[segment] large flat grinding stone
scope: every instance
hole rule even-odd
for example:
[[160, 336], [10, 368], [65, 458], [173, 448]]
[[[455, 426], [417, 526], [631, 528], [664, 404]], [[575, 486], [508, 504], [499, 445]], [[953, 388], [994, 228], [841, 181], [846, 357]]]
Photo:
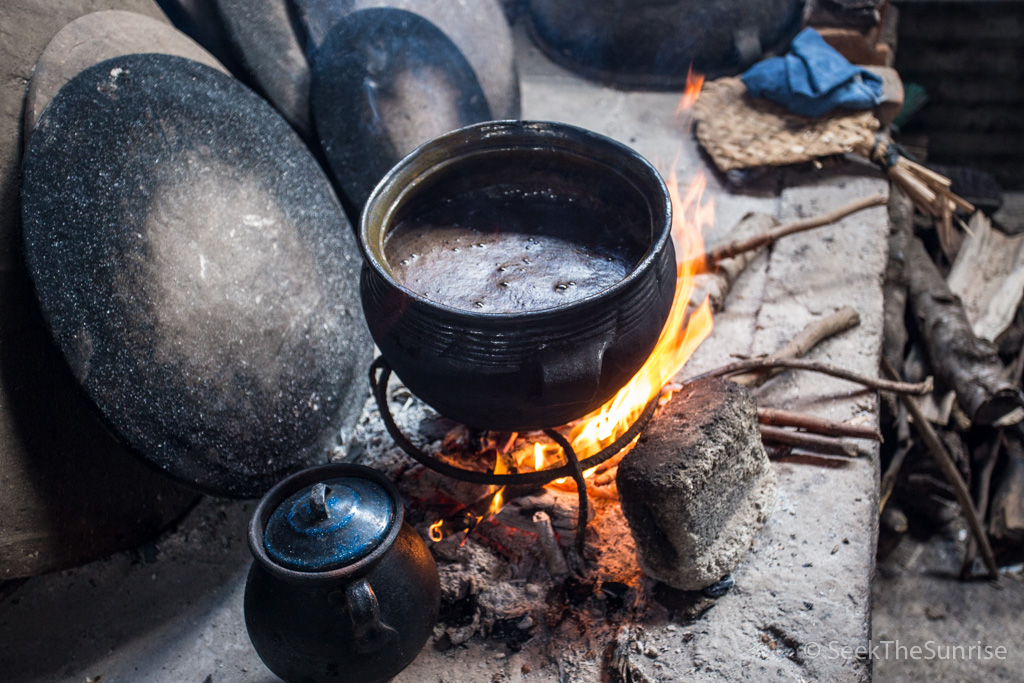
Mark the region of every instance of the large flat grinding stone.
[[33, 70], [25, 101], [23, 139], [26, 146], [40, 114], [65, 83], [84, 69], [101, 61], [118, 56], [137, 53], [158, 53], [175, 55], [203, 63], [227, 73], [226, 69], [210, 54], [190, 38], [166, 23], [132, 12], [109, 10], [86, 15], [73, 21], [60, 30], [47, 45]]
[[390, 8], [408, 11], [421, 16], [440, 29], [455, 45], [470, 64], [486, 96], [490, 110], [496, 119], [520, 119], [520, 87], [512, 34], [502, 8], [495, 0], [349, 0], [342, 2], [335, 0], [289, 0], [293, 8], [297, 26], [301, 27], [308, 54], [315, 64], [318, 49], [339, 21], [351, 13], [374, 8]]
[[24, 163], [23, 216], [26, 260], [48, 323], [75, 376], [117, 433], [146, 459], [193, 486], [225, 495], [256, 496], [286, 474], [325, 458], [325, 449], [363, 402], [363, 374], [372, 349], [360, 312], [356, 280], [360, 261], [353, 233], [317, 164], [287, 124], [266, 103], [232, 78], [201, 64], [172, 56], [149, 54], [117, 57], [84, 70], [60, 91], [38, 121]]
[[466, 125], [491, 119], [491, 112], [472, 68], [456, 46], [435, 25], [417, 14], [398, 9], [376, 8], [355, 12], [338, 21], [317, 52], [312, 79], [312, 109], [314, 124], [335, 180], [355, 207], [361, 208], [376, 184], [399, 160], [430, 139]]

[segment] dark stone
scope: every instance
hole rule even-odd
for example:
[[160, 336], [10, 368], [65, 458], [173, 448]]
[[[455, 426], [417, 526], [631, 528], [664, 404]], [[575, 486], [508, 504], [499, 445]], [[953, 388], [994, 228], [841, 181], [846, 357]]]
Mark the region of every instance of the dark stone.
[[772, 51], [785, 46], [800, 28], [804, 0], [646, 0], [631, 0], [529, 0], [528, 19], [532, 37], [551, 59], [585, 76], [625, 87], [680, 89], [685, 85], [690, 67], [709, 78], [737, 74]]
[[50, 339], [20, 255], [20, 211], [22, 110], [28, 77], [48, 41], [73, 19], [98, 9], [124, 9], [161, 19], [161, 12], [151, 0], [86, 0], [55, 3], [50, 0], [6, 0], [0, 4], [0, 35], [4, 35], [0, 58], [0, 304], [0, 579], [31, 576], [82, 564], [144, 541], [182, 515], [197, 496], [133, 456], [101, 424]]
[[309, 108], [310, 68], [305, 51], [299, 42], [293, 29], [286, 0], [214, 0], [226, 30], [226, 35], [247, 79], [255, 85], [300, 134], [307, 136], [312, 130]]
[[312, 92], [312, 113], [318, 135], [336, 181], [356, 208], [361, 208], [376, 184], [398, 161], [421, 144], [443, 133], [491, 118], [487, 103], [472, 68], [457, 48], [435, 25], [418, 15], [402, 10], [378, 7], [347, 15], [335, 25], [318, 51], [314, 64]]
[[337, 23], [350, 14], [363, 10], [377, 8], [390, 8], [412, 12], [429, 21], [450, 39], [470, 64], [486, 96], [490, 110], [496, 119], [518, 119], [520, 115], [520, 94], [513, 39], [504, 11], [497, 0], [446, 1], [440, 0], [349, 0], [342, 2], [335, 0], [291, 0], [297, 27], [314, 64], [317, 52]]
[[622, 508], [636, 544], [637, 555], [641, 568], [650, 576], [679, 590], [696, 590], [715, 584], [736, 568], [749, 549], [756, 533], [772, 513], [777, 493], [776, 477], [762, 445], [753, 397], [747, 389], [727, 380], [707, 379], [687, 385], [666, 404], [642, 434], [635, 447], [621, 460], [616, 477]]
[[39, 121], [26, 155], [23, 211], [26, 257], [47, 322], [74, 375], [117, 433], [147, 460], [195, 487], [227, 495], [256, 496], [286, 474], [324, 459], [341, 426], [355, 420], [364, 398], [363, 374], [372, 350], [359, 311], [357, 277], [360, 261], [353, 234], [322, 172], [292, 130], [263, 100], [229, 77], [206, 66], [176, 57], [150, 54], [114, 58], [81, 72], [58, 93]]
[[118, 56], [137, 53], [158, 53], [174, 55], [194, 60], [228, 73], [226, 69], [210, 54], [187, 36], [164, 22], [131, 12], [108, 10], [83, 16], [68, 24], [55, 35], [41, 55], [33, 71], [25, 101], [23, 137], [26, 145], [42, 111], [65, 83], [86, 68], [104, 60]]

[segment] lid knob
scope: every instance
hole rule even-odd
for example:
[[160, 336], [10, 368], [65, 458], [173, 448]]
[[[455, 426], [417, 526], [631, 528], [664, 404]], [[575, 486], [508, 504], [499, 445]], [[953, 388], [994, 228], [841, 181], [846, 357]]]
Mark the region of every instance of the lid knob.
[[302, 571], [326, 571], [340, 568], [358, 561], [369, 554], [382, 543], [395, 520], [396, 505], [387, 490], [375, 481], [353, 477], [343, 477], [316, 483], [296, 492], [282, 502], [273, 512], [268, 520], [264, 537], [264, 548], [274, 561], [287, 568]]

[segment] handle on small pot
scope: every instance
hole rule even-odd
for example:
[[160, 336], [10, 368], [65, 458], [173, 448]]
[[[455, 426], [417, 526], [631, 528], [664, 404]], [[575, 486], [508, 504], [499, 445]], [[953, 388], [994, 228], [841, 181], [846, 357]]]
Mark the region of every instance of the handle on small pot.
[[359, 579], [350, 585], [345, 592], [346, 610], [353, 623], [355, 647], [356, 651], [362, 654], [372, 653], [388, 645], [396, 645], [398, 641], [398, 632], [381, 620], [379, 604], [373, 590], [365, 579]]
[[596, 395], [600, 387], [604, 352], [611, 342], [611, 335], [605, 335], [596, 339], [585, 340], [576, 345], [567, 343], [546, 346], [540, 353], [539, 364], [541, 379], [540, 401], [546, 405], [559, 405], [588, 401]]

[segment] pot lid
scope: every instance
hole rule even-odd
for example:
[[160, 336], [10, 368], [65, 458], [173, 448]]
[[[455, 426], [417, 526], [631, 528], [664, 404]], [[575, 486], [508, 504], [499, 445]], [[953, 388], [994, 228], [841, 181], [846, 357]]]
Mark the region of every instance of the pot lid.
[[372, 480], [356, 477], [340, 477], [316, 483], [300, 490], [289, 497], [272, 513], [267, 523], [264, 538], [265, 549], [273, 560], [286, 568], [301, 571], [325, 571], [337, 569], [356, 562], [370, 554], [385, 540], [396, 518], [396, 503], [383, 486]]

